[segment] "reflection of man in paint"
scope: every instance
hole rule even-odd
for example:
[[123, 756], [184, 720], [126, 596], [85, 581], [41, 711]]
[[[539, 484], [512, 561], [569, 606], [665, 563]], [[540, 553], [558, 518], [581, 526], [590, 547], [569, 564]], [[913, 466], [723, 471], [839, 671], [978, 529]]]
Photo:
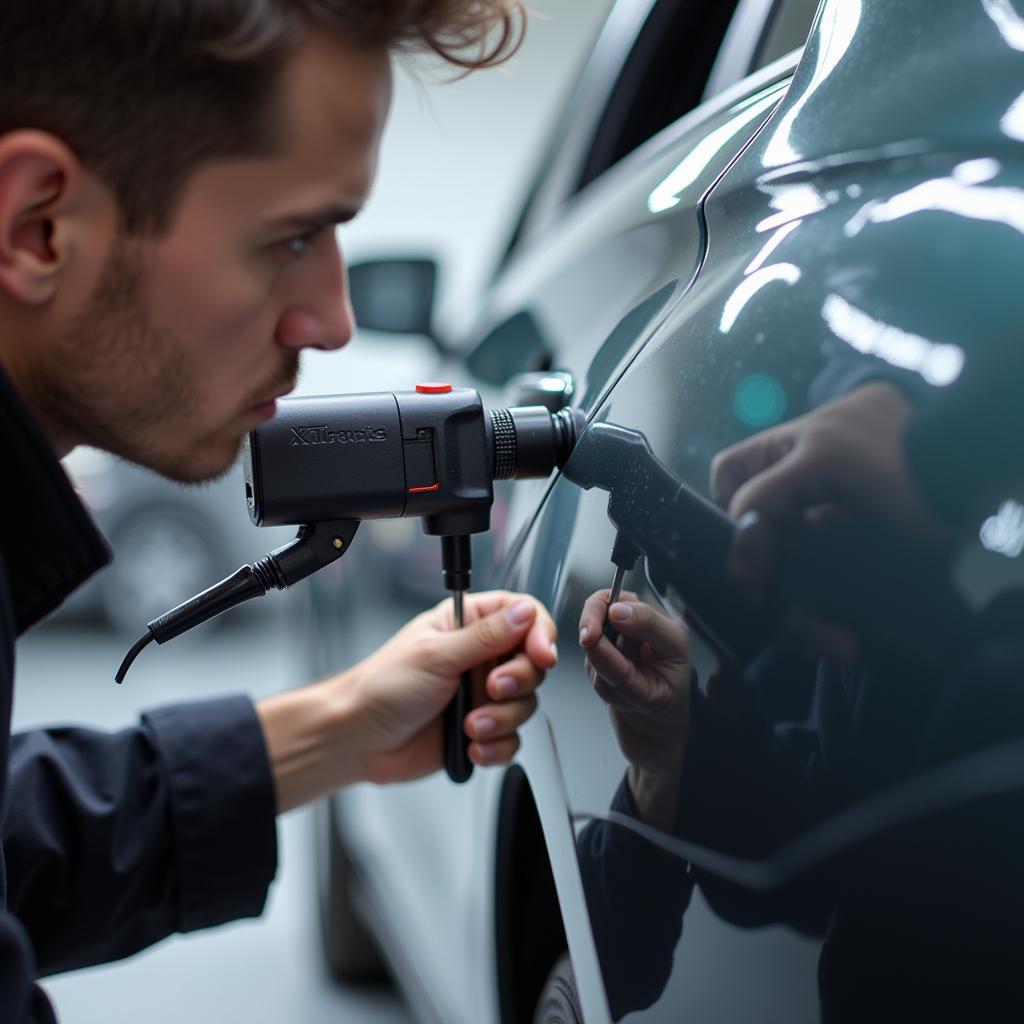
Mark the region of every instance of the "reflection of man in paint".
[[[816, 664], [802, 657], [767, 656], [748, 680], [713, 676], [705, 693], [693, 683], [685, 627], [627, 594], [609, 609], [605, 590], [587, 600], [580, 624], [591, 680], [609, 706], [629, 769], [612, 808], [671, 834], [744, 859], [761, 859], [851, 804], [958, 756], [1024, 736], [1024, 639], [1024, 594], [1005, 593], [985, 611], [946, 672], [928, 676], [858, 659], [856, 635], [844, 627], [814, 634], [833, 656]], [[818, 975], [825, 1020], [879, 1019], [882, 1004], [901, 1017], [1010, 1010], [1022, 1000], [1015, 983], [1024, 895], [1024, 798], [1010, 791], [911, 821], [831, 858], [773, 893], [753, 893], [668, 856], [626, 830], [601, 821], [587, 827], [579, 838], [587, 888], [615, 1015], [655, 1002], [668, 979], [693, 883], [722, 917], [747, 927], [778, 921], [824, 939]], [[806, 416], [748, 439], [717, 457], [712, 488], [733, 515], [748, 518], [734, 551], [736, 574], [754, 597], [766, 591], [785, 531], [826, 506], [883, 520], [891, 529], [946, 545], [977, 525], [983, 504], [1024, 462], [994, 447], [1000, 431], [1015, 427], [1016, 456], [1024, 438], [1010, 395], [1018, 379], [976, 374], [915, 408], [892, 383], [870, 382]], [[956, 436], [977, 438], [994, 430], [970, 462]], [[980, 397], [1002, 398], [991, 418], [977, 424]], [[615, 646], [602, 633], [606, 618], [620, 635]], [[785, 705], [806, 707], [807, 716], [777, 714]]]

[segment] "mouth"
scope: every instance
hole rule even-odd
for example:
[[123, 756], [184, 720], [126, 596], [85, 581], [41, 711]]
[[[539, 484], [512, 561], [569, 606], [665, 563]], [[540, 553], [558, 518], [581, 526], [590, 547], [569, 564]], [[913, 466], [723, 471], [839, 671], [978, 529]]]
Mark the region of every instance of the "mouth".
[[269, 397], [249, 408], [247, 412], [262, 419], [271, 419], [276, 413], [277, 405], [277, 401], [290, 393], [295, 387], [294, 381], [290, 386], [275, 392]]

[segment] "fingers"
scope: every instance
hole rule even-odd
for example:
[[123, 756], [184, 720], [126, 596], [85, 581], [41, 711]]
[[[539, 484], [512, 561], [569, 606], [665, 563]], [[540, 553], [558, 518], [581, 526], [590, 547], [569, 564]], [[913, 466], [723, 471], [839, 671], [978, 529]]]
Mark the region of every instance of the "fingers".
[[594, 594], [585, 602], [580, 621], [580, 644], [587, 651], [595, 649], [603, 635], [603, 628], [606, 617], [612, 623], [619, 635], [627, 639], [649, 644], [652, 651], [658, 658], [689, 658], [689, 636], [685, 626], [680, 622], [642, 602], [631, 592], [623, 592], [615, 604], [608, 608], [609, 590], [602, 590]]
[[537, 702], [534, 691], [543, 679], [545, 673], [523, 651], [509, 660], [499, 665], [490, 672], [486, 680], [486, 694], [495, 702], [483, 704], [472, 711], [466, 718], [464, 728], [471, 741], [468, 750], [471, 760], [481, 766], [505, 764], [511, 760], [519, 748], [518, 729], [536, 712]]
[[[502, 613], [514, 617], [520, 613], [512, 611], [517, 608], [522, 610], [526, 601], [531, 607], [534, 614], [526, 629], [517, 638], [534, 664], [545, 669], [553, 667], [557, 662], [557, 627], [544, 605], [528, 595], [506, 591], [491, 591], [469, 594], [466, 602], [466, 621], [473, 624], [473, 628], [482, 627], [489, 637], [491, 627], [482, 624]], [[512, 646], [496, 651], [492, 656], [508, 653]], [[444, 621], [451, 623], [450, 611]]]
[[[588, 598], [583, 607], [579, 624], [580, 629], [579, 636], [580, 645], [586, 650], [596, 645], [601, 637], [608, 614], [608, 603], [610, 596], [610, 590], [606, 588], [595, 593]], [[620, 601], [638, 601], [637, 594], [624, 590], [620, 595]]]
[[511, 659], [498, 665], [489, 672], [485, 684], [485, 694], [487, 698], [497, 701], [503, 701], [531, 693], [540, 684], [544, 677], [544, 673], [525, 653], [521, 652]]
[[[670, 697], [670, 689], [661, 685], [642, 671], [638, 670], [635, 663], [603, 637], [601, 642], [588, 654], [587, 672], [596, 693], [607, 705], [625, 712], [640, 712], [646, 716], [658, 714]], [[679, 686], [686, 679], [680, 673]]]
[[637, 674], [634, 663], [606, 638], [602, 636], [596, 645], [589, 649], [587, 655], [587, 668], [595, 687], [600, 682], [613, 691], [630, 691], [636, 688]]
[[[517, 731], [535, 711], [537, 706], [536, 697], [532, 695], [498, 704], [490, 704], [473, 710], [465, 719], [464, 728], [472, 742], [471, 747], [476, 746], [482, 759], [477, 763], [501, 763], [492, 759], [494, 749], [510, 750], [510, 757], [518, 747]], [[492, 748], [489, 752], [484, 748]]]
[[[507, 600], [501, 602], [499, 608], [472, 621], [463, 629], [440, 631], [433, 637], [431, 648], [436, 667], [446, 674], [455, 674], [496, 659], [524, 645], [542, 667], [548, 667], [554, 663], [555, 656], [552, 650], [554, 626], [541, 623], [540, 629], [534, 628], [541, 605], [531, 598], [518, 595], [507, 595]], [[481, 608], [479, 600], [473, 600], [477, 607], [467, 614], [467, 619], [493, 605], [489, 602]]]
[[791, 523], [801, 518], [806, 510], [831, 500], [830, 484], [831, 480], [827, 467], [807, 449], [796, 446], [775, 462], [743, 483], [735, 492], [728, 506], [729, 514], [737, 520], [750, 511], [755, 511], [777, 523]]
[[464, 728], [471, 741], [468, 747], [468, 755], [473, 762], [481, 766], [506, 764], [513, 758], [520, 745], [518, 730], [536, 711], [538, 699], [531, 693], [524, 697], [508, 700], [498, 704], [489, 704], [475, 709], [466, 718]]
[[558, 662], [557, 637], [557, 628], [554, 621], [542, 603], [534, 601], [536, 608], [536, 615], [533, 626], [528, 633], [525, 644], [525, 652], [534, 664], [543, 668], [553, 668]]
[[678, 621], [642, 602], [620, 600], [609, 608], [609, 619], [622, 637], [649, 644], [655, 655], [660, 658], [689, 658], [689, 638], [686, 628]]
[[513, 736], [506, 739], [487, 743], [471, 742], [467, 749], [468, 755], [473, 762], [482, 767], [508, 764], [519, 749], [520, 743], [518, 736]]
[[787, 424], [782, 427], [762, 432], [717, 453], [712, 461], [710, 480], [710, 492], [714, 500], [723, 508], [729, 507], [737, 491], [747, 482], [787, 455], [794, 443]]

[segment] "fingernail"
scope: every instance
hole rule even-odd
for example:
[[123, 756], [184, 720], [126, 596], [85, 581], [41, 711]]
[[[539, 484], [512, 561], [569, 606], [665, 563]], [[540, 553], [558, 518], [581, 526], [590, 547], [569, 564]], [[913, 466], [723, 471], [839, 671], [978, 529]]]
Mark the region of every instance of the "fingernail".
[[617, 622], [626, 622], [632, 617], [633, 611], [632, 607], [628, 604], [624, 603], [614, 603], [609, 609], [609, 618]]
[[527, 600], [523, 600], [513, 605], [505, 611], [507, 619], [512, 626], [517, 628], [524, 625], [532, 619], [534, 612], [533, 603]]
[[580, 629], [579, 637], [580, 645], [585, 644], [587, 639], [589, 635], [589, 628], [585, 626]]
[[495, 679], [493, 687], [495, 694], [498, 699], [507, 699], [515, 696], [518, 690], [518, 684], [514, 678], [507, 676], [500, 676]]
[[482, 715], [475, 717], [472, 721], [473, 733], [474, 737], [486, 737], [492, 735], [496, 729], [496, 723], [494, 718], [488, 715]]
[[550, 645], [550, 650], [553, 661], [553, 663], [557, 663], [558, 659], [558, 650], [557, 645], [554, 641]]
[[496, 748], [494, 745], [477, 743], [477, 750], [480, 760], [487, 762], [494, 760], [496, 755]]

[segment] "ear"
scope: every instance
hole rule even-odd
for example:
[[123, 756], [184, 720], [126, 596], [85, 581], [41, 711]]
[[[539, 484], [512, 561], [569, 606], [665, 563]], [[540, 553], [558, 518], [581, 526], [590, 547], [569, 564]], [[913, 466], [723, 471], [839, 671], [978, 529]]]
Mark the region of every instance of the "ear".
[[81, 214], [83, 195], [94, 191], [87, 182], [87, 176], [74, 152], [55, 136], [36, 130], [20, 130], [0, 136], [0, 288], [21, 303], [37, 306], [52, 300], [69, 256], [69, 240], [75, 233], [62, 230]]

